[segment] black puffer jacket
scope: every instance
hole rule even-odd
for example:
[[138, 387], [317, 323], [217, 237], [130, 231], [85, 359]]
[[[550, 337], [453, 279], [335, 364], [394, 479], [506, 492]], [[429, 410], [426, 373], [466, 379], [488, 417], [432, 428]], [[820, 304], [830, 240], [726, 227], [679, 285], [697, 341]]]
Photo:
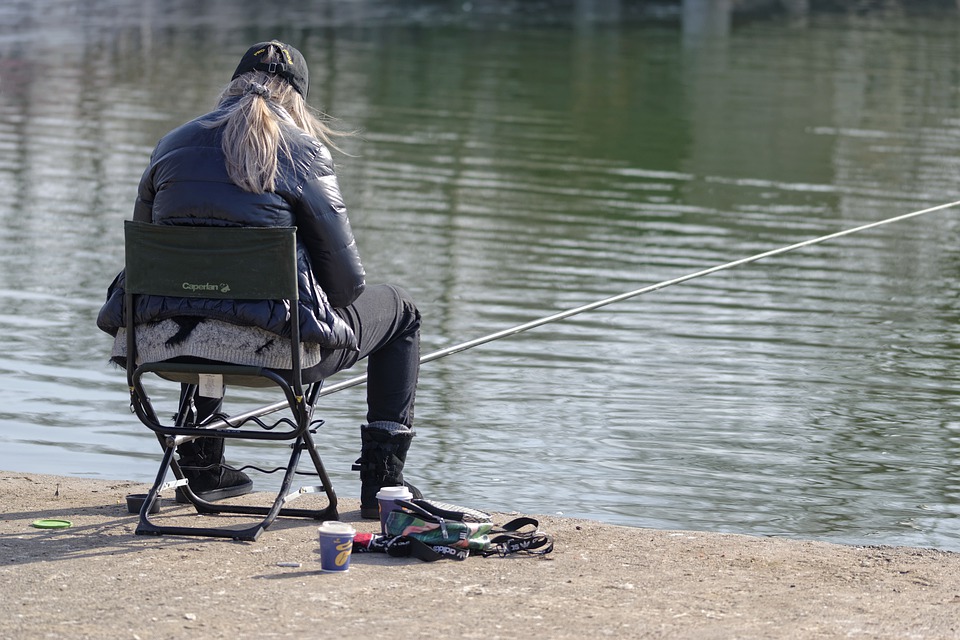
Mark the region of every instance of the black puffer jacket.
[[[332, 307], [346, 307], [363, 291], [365, 276], [334, 171], [331, 155], [323, 144], [292, 127], [290, 160], [281, 152], [275, 192], [259, 194], [247, 192], [234, 185], [227, 175], [219, 128], [211, 129], [201, 125], [202, 117], [173, 130], [159, 142], [141, 179], [133, 219], [158, 224], [201, 226], [296, 226], [298, 230], [298, 263], [300, 275], [300, 323], [302, 340], [330, 348], [356, 349], [356, 339], [349, 327], [333, 312]], [[135, 311], [137, 324], [184, 316], [210, 317], [242, 325], [256, 326], [289, 337], [287, 310], [283, 304], [266, 301], [222, 301], [186, 298], [141, 296]], [[114, 336], [123, 324], [123, 272], [108, 288], [107, 300], [97, 319], [98, 327]]]

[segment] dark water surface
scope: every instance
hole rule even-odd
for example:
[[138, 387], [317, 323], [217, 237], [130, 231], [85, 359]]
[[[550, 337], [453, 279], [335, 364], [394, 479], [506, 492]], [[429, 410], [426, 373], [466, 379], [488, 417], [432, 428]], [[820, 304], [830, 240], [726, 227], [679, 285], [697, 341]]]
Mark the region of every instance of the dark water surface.
[[[370, 280], [404, 284], [422, 305], [424, 353], [633, 289], [843, 229], [960, 199], [960, 21], [954, 8], [931, 13], [890, 10], [739, 20], [708, 35], [672, 20], [628, 19], [616, 25], [505, 14], [443, 11], [443, 2], [395, 17], [389, 2], [305, 2], [293, 11], [250, 2], [71, 2], [5, 2], [0, 13], [0, 469], [150, 481], [159, 455], [155, 440], [128, 411], [124, 375], [105, 364], [111, 341], [93, 325], [106, 286], [122, 263], [122, 220], [130, 216], [138, 178], [157, 139], [169, 129], [209, 109], [248, 44], [275, 36], [299, 45], [311, 64], [311, 101], [357, 132], [338, 159], [340, 178]], [[431, 496], [480, 507], [581, 516], [628, 525], [960, 549], [958, 284], [960, 209], [893, 224], [668, 288], [428, 364], [422, 374], [409, 476]], [[363, 389], [330, 395], [321, 411], [329, 426], [320, 440], [340, 494], [356, 495], [360, 482], [349, 469], [359, 445]], [[276, 462], [285, 450], [246, 445], [244, 453]]]

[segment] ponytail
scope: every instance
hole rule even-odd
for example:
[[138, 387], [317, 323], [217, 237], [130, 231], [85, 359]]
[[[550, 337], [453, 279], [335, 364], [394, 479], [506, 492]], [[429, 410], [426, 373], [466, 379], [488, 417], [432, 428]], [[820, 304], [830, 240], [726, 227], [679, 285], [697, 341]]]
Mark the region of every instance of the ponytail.
[[291, 156], [280, 121], [284, 121], [337, 150], [330, 138], [334, 133], [320, 118], [313, 114], [303, 98], [283, 77], [261, 71], [252, 71], [239, 76], [228, 85], [221, 95], [221, 104], [237, 97], [220, 117], [208, 119], [204, 124], [212, 128], [223, 126], [222, 147], [226, 160], [226, 169], [231, 180], [242, 189], [256, 193], [270, 192], [275, 190], [280, 152]]

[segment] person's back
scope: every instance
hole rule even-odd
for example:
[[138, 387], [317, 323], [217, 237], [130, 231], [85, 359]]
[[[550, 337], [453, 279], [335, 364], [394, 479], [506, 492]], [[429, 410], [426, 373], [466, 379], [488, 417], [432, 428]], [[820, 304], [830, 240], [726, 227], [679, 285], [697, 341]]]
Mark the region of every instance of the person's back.
[[154, 153], [149, 170], [145, 173], [139, 190], [135, 218], [158, 224], [197, 226], [295, 226], [294, 204], [283, 196], [295, 193], [297, 185], [304, 183], [305, 166], [310, 166], [319, 151], [319, 143], [305, 136], [292, 137], [291, 152], [301, 159], [297, 164], [300, 169], [299, 176], [289, 161], [283, 162], [278, 173], [279, 190], [258, 193], [245, 190], [232, 181], [227, 171], [225, 154], [222, 148], [223, 127], [209, 127], [205, 123], [216, 111], [175, 129], [160, 140]]

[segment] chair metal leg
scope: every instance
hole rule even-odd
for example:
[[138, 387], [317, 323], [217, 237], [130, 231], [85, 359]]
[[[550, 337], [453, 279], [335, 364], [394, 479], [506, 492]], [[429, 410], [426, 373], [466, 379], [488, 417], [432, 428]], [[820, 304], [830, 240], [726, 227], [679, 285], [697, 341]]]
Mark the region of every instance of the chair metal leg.
[[[339, 518], [337, 507], [337, 497], [316, 447], [312, 434], [309, 429], [303, 429], [291, 446], [292, 450], [279, 491], [271, 506], [240, 505], [208, 502], [200, 498], [190, 489], [175, 457], [175, 447], [168, 439], [160, 438], [164, 453], [156, 479], [148, 494], [140, 513], [136, 535], [172, 535], [218, 537], [249, 541], [254, 541], [280, 516], [311, 518], [317, 520], [335, 520]], [[199, 514], [229, 514], [263, 516], [262, 520], [250, 526], [238, 527], [189, 527], [158, 524], [150, 520], [149, 513], [160, 491], [180, 486]], [[299, 490], [291, 493], [290, 489], [304, 448], [308, 452], [321, 485], [317, 487], [303, 487]], [[321, 491], [326, 495], [327, 505], [320, 509], [299, 509], [284, 506], [301, 495]], [[312, 413], [312, 402], [302, 419], [308, 423]], [[176, 480], [166, 484], [167, 471], [173, 471]], [[315, 399], [317, 393], [310, 393], [311, 399]], [[177, 416], [177, 422], [181, 421], [183, 416]]]

